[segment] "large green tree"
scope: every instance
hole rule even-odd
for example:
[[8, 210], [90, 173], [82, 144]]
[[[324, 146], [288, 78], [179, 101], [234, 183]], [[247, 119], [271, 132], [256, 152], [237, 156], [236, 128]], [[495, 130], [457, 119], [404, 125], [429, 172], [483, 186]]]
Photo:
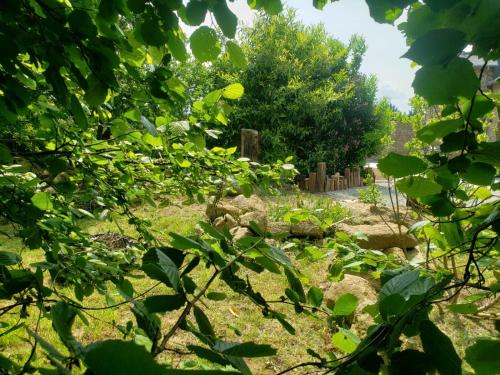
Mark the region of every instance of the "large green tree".
[[232, 82], [240, 82], [245, 88], [245, 95], [237, 102], [229, 116], [230, 121], [219, 138], [219, 143], [228, 146], [238, 144], [240, 128], [249, 128], [259, 130], [262, 143], [262, 161], [267, 162], [293, 155], [295, 163], [304, 174], [314, 169], [317, 162], [328, 161], [329, 172], [340, 171], [346, 167], [364, 163], [366, 157], [378, 153], [384, 148], [386, 139], [391, 129], [388, 102], [376, 103], [376, 77], [363, 75], [359, 70], [366, 47], [364, 40], [355, 34], [347, 45], [328, 35], [322, 25], [306, 26], [297, 20], [295, 9], [288, 9], [278, 16], [270, 16], [262, 12], [257, 17], [252, 26], [243, 29], [240, 34], [241, 46], [249, 62], [238, 66], [233, 65], [228, 54], [208, 65], [193, 60], [179, 65], [178, 71], [193, 94], [201, 95]]

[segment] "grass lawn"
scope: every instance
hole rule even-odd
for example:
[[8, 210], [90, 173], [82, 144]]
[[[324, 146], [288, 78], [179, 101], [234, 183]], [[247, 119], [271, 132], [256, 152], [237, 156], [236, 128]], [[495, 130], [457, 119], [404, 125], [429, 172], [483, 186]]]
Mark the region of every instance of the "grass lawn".
[[[296, 335], [288, 334], [277, 321], [266, 319], [259, 310], [246, 299], [236, 294], [221, 282], [216, 281], [209, 291], [223, 292], [228, 296], [225, 300], [216, 302], [205, 298], [201, 300], [199, 305], [205, 312], [212, 322], [217, 334], [229, 341], [252, 341], [270, 344], [279, 349], [277, 356], [251, 359], [246, 360], [254, 374], [273, 374], [301, 362], [313, 360], [305, 351], [309, 347], [321, 354], [333, 351], [327, 320], [294, 313], [293, 307], [277, 303], [274, 309], [288, 314], [296, 330]], [[97, 308], [91, 311], [85, 311], [82, 315], [87, 323], [78, 317], [72, 331], [74, 336], [84, 344], [100, 340], [120, 337], [120, 332], [114, 327], [135, 320], [127, 304], [113, 309], [97, 309], [107, 306], [106, 298], [97, 292], [85, 300], [85, 305]], [[204, 205], [174, 206], [163, 208], [141, 207], [134, 210], [137, 214], [150, 220], [160, 239], [167, 242], [169, 232], [191, 235], [197, 222], [204, 219]], [[295, 208], [316, 210], [323, 220], [338, 220], [350, 214], [348, 210], [333, 202], [329, 198], [299, 194], [293, 194], [289, 196], [267, 198], [270, 220], [278, 220]], [[488, 334], [491, 327], [451, 313], [434, 309], [433, 316], [442, 329], [452, 338], [462, 356], [465, 347], [471, 344], [476, 337]], [[26, 340], [30, 337], [22, 326], [11, 334], [0, 336], [0, 352], [18, 363], [23, 363], [29, 355], [31, 344]], [[262, 293], [267, 300], [278, 300], [288, 285], [284, 276], [265, 272], [258, 274], [245, 270], [251, 277], [253, 289]], [[302, 281], [305, 288], [324, 284], [327, 279], [327, 268], [331, 261], [331, 256], [314, 262], [296, 261], [302, 273]], [[0, 234], [0, 250], [16, 251], [21, 254], [25, 265], [43, 259], [43, 251], [25, 249], [19, 240]], [[205, 365], [192, 355], [166, 351], [158, 359], [179, 368], [199, 367]], [[1, 322], [14, 325], [20, 322], [34, 331], [38, 322], [37, 309], [29, 308], [27, 319], [19, 320], [19, 310], [14, 310], [1, 317]], [[42, 315], [39, 321], [38, 334], [63, 353], [67, 352], [51, 327], [51, 321]], [[186, 351], [185, 344], [199, 342], [190, 334], [179, 330], [170, 343], [170, 348], [176, 351]], [[92, 234], [118, 230], [114, 222], [85, 221], [81, 224]], [[155, 285], [154, 281], [142, 277], [141, 272], [137, 271], [129, 276], [136, 293], [140, 293]], [[211, 271], [199, 266], [192, 275], [199, 286], [210, 277]], [[181, 311], [175, 311], [161, 317], [163, 333], [174, 323]], [[117, 219], [118, 224], [125, 234], [135, 237], [134, 230], [123, 220]], [[41, 366], [49, 362], [39, 349], [34, 365]], [[165, 287], [160, 284], [147, 295], [172, 293]], [[71, 289], [62, 288], [61, 293], [75, 298]], [[12, 232], [12, 228], [3, 226], [0, 230], [4, 233]], [[117, 302], [124, 300], [116, 293], [112, 298]], [[1, 333], [10, 327], [2, 327]]]
[[[227, 296], [227, 300], [215, 302], [204, 298], [200, 306], [210, 318], [218, 335], [234, 341], [252, 341], [270, 344], [280, 349], [276, 357], [251, 359], [247, 360], [253, 372], [257, 374], [273, 373], [303, 361], [311, 359], [306, 352], [306, 348], [313, 348], [321, 354], [331, 347], [328, 338], [328, 329], [325, 321], [302, 315], [295, 315], [293, 307], [280, 304], [273, 306], [278, 311], [290, 314], [297, 332], [295, 336], [286, 332], [277, 321], [264, 318], [261, 312], [244, 298], [234, 293], [222, 282], [215, 282], [209, 291], [223, 291]], [[140, 207], [135, 210], [137, 214], [150, 220], [154, 229], [161, 240], [168, 241], [168, 233], [192, 234], [197, 222], [204, 219], [204, 206], [172, 206], [165, 208]], [[99, 340], [117, 338], [121, 335], [114, 325], [126, 325], [128, 320], [136, 322], [126, 303], [118, 308], [87, 311], [83, 314], [87, 324], [77, 317], [73, 330], [74, 336], [84, 344]], [[25, 329], [22, 327], [12, 333], [0, 337], [0, 350], [3, 355], [9, 357], [17, 363], [22, 363], [28, 356], [32, 345], [26, 340], [30, 338]], [[265, 272], [252, 275], [252, 285], [256, 291], [261, 291], [265, 298], [271, 300], [278, 300], [287, 286], [286, 278], [282, 275]], [[43, 260], [44, 255], [42, 250], [31, 250], [24, 247], [19, 239], [6, 237], [3, 233], [0, 237], [0, 250], [15, 251], [21, 254], [25, 265]], [[317, 285], [325, 281], [329, 259], [313, 263], [302, 262], [299, 267], [303, 272], [303, 281], [305, 286]], [[34, 331], [38, 322], [37, 309], [29, 307], [27, 319], [19, 320], [19, 310], [14, 310], [3, 316], [1, 321], [7, 323], [11, 326], [21, 322]], [[50, 326], [52, 322], [42, 315], [39, 322], [38, 333], [46, 340], [63, 353], [67, 352]], [[194, 362], [195, 356], [166, 352], [160, 356], [160, 361], [183, 367], [199, 366], [201, 362]], [[118, 231], [115, 222], [98, 222], [87, 220], [81, 224], [91, 234]], [[137, 271], [129, 279], [132, 283], [137, 294], [153, 286], [155, 282], [144, 277]], [[170, 341], [170, 347], [185, 351], [184, 345], [189, 342], [196, 343], [197, 339], [188, 333], [181, 331]], [[107, 306], [105, 297], [95, 292], [93, 295], [85, 299], [85, 305], [98, 308]], [[165, 332], [176, 319], [180, 311], [175, 311], [162, 317], [162, 328]], [[193, 276], [201, 285], [203, 280], [208, 280], [211, 271], [199, 266]], [[125, 234], [134, 237], [135, 231], [123, 220], [117, 220], [118, 224]], [[153, 289], [148, 295], [172, 293], [165, 287], [161, 285]], [[33, 365], [37, 366], [49, 363], [40, 353]], [[61, 288], [60, 292], [76, 299], [71, 288]], [[123, 299], [117, 293], [111, 296], [117, 303]], [[12, 232], [12, 228], [1, 227], [4, 233]]]

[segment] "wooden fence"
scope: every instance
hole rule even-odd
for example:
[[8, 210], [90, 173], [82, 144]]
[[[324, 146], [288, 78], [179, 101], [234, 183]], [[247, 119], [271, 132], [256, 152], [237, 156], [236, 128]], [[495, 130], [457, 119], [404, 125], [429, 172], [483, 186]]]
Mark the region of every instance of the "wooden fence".
[[363, 181], [361, 177], [361, 170], [359, 167], [351, 168], [345, 168], [343, 176], [338, 172], [333, 175], [329, 176], [326, 173], [327, 166], [325, 162], [319, 162], [317, 166], [316, 172], [310, 172], [308, 176], [304, 176], [298, 179], [299, 188], [304, 191], [315, 192], [325, 192], [343, 190], [353, 187], [359, 187], [363, 186]]

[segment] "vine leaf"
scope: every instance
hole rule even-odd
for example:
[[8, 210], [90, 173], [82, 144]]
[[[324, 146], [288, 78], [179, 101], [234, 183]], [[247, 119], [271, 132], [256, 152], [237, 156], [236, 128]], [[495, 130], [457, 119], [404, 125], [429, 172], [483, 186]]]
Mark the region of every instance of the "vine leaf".
[[138, 374], [141, 373], [155, 375], [161, 375], [168, 374], [168, 370], [154, 361], [150, 353], [146, 351], [145, 347], [129, 341], [111, 340], [97, 342], [86, 347], [85, 354], [85, 363], [92, 373], [98, 375]]
[[432, 364], [438, 371], [441, 375], [462, 375], [461, 364], [461, 360], [457, 354], [449, 337], [439, 330], [439, 329], [434, 323], [429, 320], [423, 320], [420, 324], [420, 335], [424, 351]]
[[225, 0], [221, 1], [218, 1], [214, 6], [212, 11], [219, 26], [225, 36], [229, 38], [234, 38], [236, 33], [238, 20], [236, 16], [228, 7]]
[[487, 375], [494, 374], [500, 367], [500, 340], [496, 339], [479, 338], [475, 344], [467, 348], [465, 352], [465, 359], [475, 371], [476, 375]]
[[457, 103], [459, 97], [472, 97], [479, 87], [479, 81], [474, 71], [472, 64], [468, 60], [460, 58], [456, 58], [445, 66], [424, 66], [417, 71], [412, 85], [416, 94], [425, 98], [430, 105], [445, 104]]
[[440, 193], [442, 188], [441, 186], [430, 179], [418, 176], [410, 176], [397, 181], [396, 185], [399, 190], [404, 193], [411, 197], [421, 197], [427, 195], [431, 195]]
[[202, 62], [212, 61], [216, 59], [221, 52], [219, 40], [215, 31], [207, 26], [201, 26], [195, 31], [193, 33], [190, 38], [190, 43], [191, 49], [195, 58]]
[[435, 29], [416, 39], [411, 45], [410, 49], [402, 56], [411, 60], [421, 65], [445, 65], [461, 52], [466, 45], [465, 36], [463, 32], [453, 29], [446, 29]]
[[427, 166], [425, 162], [417, 157], [413, 156], [407, 156], [401, 155], [391, 152], [386, 156], [378, 161], [378, 167], [379, 170], [386, 175], [398, 178], [420, 173], [426, 170]]
[[358, 298], [354, 295], [349, 293], [345, 293], [340, 296], [335, 302], [333, 313], [334, 316], [348, 316], [354, 312], [358, 304]]
[[142, 269], [149, 277], [163, 282], [167, 285], [172, 287], [175, 291], [180, 291], [180, 278], [178, 269], [175, 263], [163, 252], [159, 249], [154, 248], [148, 251], [144, 256]]

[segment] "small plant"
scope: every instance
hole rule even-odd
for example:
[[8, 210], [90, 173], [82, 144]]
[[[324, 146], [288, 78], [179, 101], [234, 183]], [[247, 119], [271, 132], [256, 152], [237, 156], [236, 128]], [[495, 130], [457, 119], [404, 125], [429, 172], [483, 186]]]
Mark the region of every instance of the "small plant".
[[309, 220], [317, 224], [325, 229], [351, 215], [348, 209], [339, 203], [334, 201], [330, 197], [301, 193], [291, 195], [287, 195], [274, 199], [270, 206], [269, 215], [270, 220], [281, 221], [292, 223], [296, 223]]
[[359, 190], [359, 200], [364, 203], [370, 204], [376, 207], [381, 201], [382, 194], [378, 186], [374, 182], [373, 176], [369, 174], [364, 180], [365, 185], [367, 185], [366, 189]]

